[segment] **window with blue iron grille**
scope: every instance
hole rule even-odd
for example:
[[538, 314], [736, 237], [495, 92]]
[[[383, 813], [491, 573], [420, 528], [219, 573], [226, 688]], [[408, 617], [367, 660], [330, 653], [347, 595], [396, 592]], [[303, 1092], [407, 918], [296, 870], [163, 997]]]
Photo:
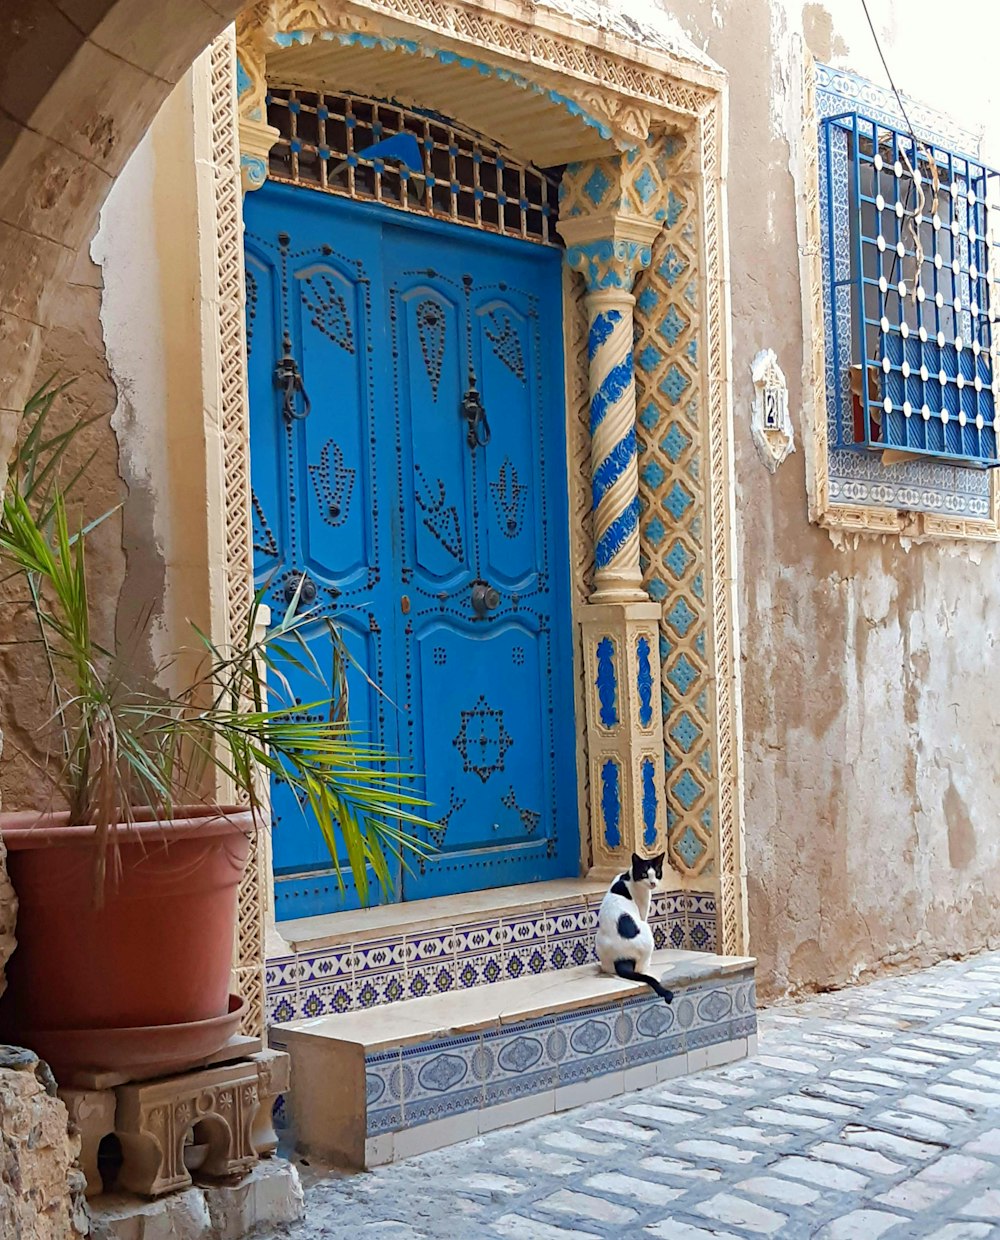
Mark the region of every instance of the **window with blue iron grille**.
[[[881, 453], [884, 464], [928, 457], [976, 468], [1000, 465], [1000, 387], [996, 366], [1000, 301], [997, 274], [1000, 241], [994, 235], [1000, 207], [1000, 174], [972, 158], [914, 138], [910, 133], [852, 110], [822, 121], [821, 141], [825, 146], [826, 202], [848, 208], [828, 212], [828, 289], [832, 303], [833, 356], [849, 364], [834, 384], [836, 448]], [[849, 221], [850, 245], [833, 233]], [[850, 342], [838, 338], [849, 329]]]

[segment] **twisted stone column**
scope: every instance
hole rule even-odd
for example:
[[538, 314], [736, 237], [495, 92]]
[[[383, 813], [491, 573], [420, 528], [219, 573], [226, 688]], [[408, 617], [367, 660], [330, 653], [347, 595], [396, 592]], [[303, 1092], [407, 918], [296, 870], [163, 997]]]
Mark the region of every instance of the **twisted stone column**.
[[[612, 222], [590, 219], [566, 222], [561, 229], [568, 242], [567, 263], [584, 276], [588, 289], [585, 299], [590, 322], [588, 339], [592, 490], [595, 554], [595, 577], [591, 602], [642, 601], [648, 597], [642, 587], [639, 559], [639, 500], [635, 426], [636, 408], [633, 356], [633, 317], [635, 301], [631, 291], [637, 273], [650, 262], [651, 241], [660, 228], [656, 222], [615, 218]], [[596, 230], [607, 234], [589, 239]]]

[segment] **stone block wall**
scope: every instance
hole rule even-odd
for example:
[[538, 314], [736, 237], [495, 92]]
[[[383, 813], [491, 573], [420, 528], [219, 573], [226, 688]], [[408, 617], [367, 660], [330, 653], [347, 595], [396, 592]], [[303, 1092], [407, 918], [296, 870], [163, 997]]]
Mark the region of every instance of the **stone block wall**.
[[80, 1137], [70, 1132], [66, 1108], [55, 1095], [55, 1084], [48, 1070], [32, 1052], [10, 1047], [0, 1047], [0, 1235], [6, 1240], [68, 1240], [89, 1234], [89, 1221], [85, 1204], [83, 1175], [76, 1166]]

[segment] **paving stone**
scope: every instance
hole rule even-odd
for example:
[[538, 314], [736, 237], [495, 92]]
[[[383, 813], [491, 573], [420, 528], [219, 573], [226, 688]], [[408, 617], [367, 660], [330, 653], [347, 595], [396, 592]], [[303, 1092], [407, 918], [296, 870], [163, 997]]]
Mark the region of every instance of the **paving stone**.
[[973, 1183], [977, 1177], [992, 1170], [991, 1165], [980, 1159], [962, 1154], [946, 1154], [922, 1170], [918, 1179], [952, 1185], [957, 1187]]
[[892, 1073], [897, 1072], [907, 1076], [924, 1077], [934, 1071], [934, 1065], [923, 1064], [902, 1059], [896, 1059], [887, 1055], [868, 1056], [858, 1061], [866, 1066]]
[[814, 1132], [829, 1127], [832, 1119], [810, 1115], [798, 1114], [766, 1107], [757, 1107], [747, 1110], [745, 1117], [757, 1123], [771, 1125], [782, 1128], [790, 1128], [801, 1131]]
[[755, 1160], [760, 1154], [756, 1151], [744, 1150], [734, 1146], [711, 1140], [692, 1139], [681, 1142], [676, 1147], [679, 1151], [707, 1161], [711, 1164], [717, 1162], [745, 1165]]
[[714, 1229], [708, 1230], [700, 1227], [692, 1226], [681, 1221], [668, 1218], [658, 1223], [652, 1224], [645, 1229], [646, 1234], [656, 1237], [660, 1240], [742, 1240], [735, 1233]]
[[638, 1165], [640, 1169], [648, 1171], [658, 1175], [683, 1177], [711, 1181], [717, 1181], [722, 1178], [722, 1173], [718, 1168], [700, 1166], [665, 1157], [648, 1157], [640, 1161]]
[[637, 1217], [637, 1211], [631, 1207], [604, 1200], [598, 1196], [570, 1190], [562, 1189], [535, 1203], [539, 1208], [558, 1213], [570, 1215], [579, 1222], [591, 1221], [597, 1223], [606, 1223], [621, 1226], [633, 1222]]
[[826, 1188], [842, 1191], [857, 1192], [863, 1190], [869, 1183], [868, 1177], [852, 1170], [806, 1157], [790, 1156], [770, 1165], [768, 1169], [773, 1174], [784, 1175]]
[[898, 1224], [906, 1221], [901, 1215], [868, 1209], [857, 1209], [833, 1221], [816, 1234], [818, 1240], [866, 1240], [876, 1240]]
[[992, 1110], [1000, 1108], [1000, 1092], [992, 1093], [963, 1086], [951, 1085], [943, 1083], [929, 1085], [928, 1092], [935, 1097], [966, 1103], [981, 1109], [986, 1108]]
[[809, 1075], [816, 1074], [819, 1070], [816, 1065], [812, 1063], [765, 1055], [759, 1055], [757, 1061], [785, 1073], [791, 1073], [795, 1075]]
[[880, 1150], [905, 1159], [911, 1159], [924, 1161], [940, 1153], [942, 1146], [911, 1139], [877, 1129], [856, 1125], [846, 1125], [842, 1132], [843, 1139], [849, 1143], [875, 1150]]
[[869, 1175], [892, 1176], [904, 1170], [904, 1164], [887, 1159], [883, 1154], [873, 1150], [848, 1146], [827, 1141], [818, 1143], [808, 1150], [808, 1156], [843, 1165]]
[[960, 1123], [967, 1122], [973, 1113], [970, 1109], [924, 1096], [910, 1094], [900, 1100], [899, 1105], [908, 1110], [940, 1120], [946, 1123]]
[[788, 1107], [821, 1116], [825, 1116], [833, 1118], [849, 1118], [857, 1113], [858, 1108], [844, 1103], [825, 1099], [819, 1099], [801, 1094], [797, 1095], [784, 1095], [772, 1100], [774, 1105]]
[[836, 1069], [830, 1073], [830, 1077], [840, 1080], [855, 1082], [860, 1084], [876, 1086], [885, 1089], [901, 1089], [904, 1085], [904, 1080], [879, 1072], [853, 1069]]
[[816, 1201], [821, 1195], [816, 1189], [796, 1181], [769, 1176], [759, 1176], [743, 1181], [735, 1186], [738, 1191], [774, 1199], [788, 1205], [795, 1206], [809, 1205]]
[[661, 1136], [658, 1131], [647, 1126], [642, 1126], [616, 1119], [606, 1118], [585, 1121], [581, 1126], [598, 1133], [602, 1133], [615, 1137], [620, 1137], [633, 1142], [649, 1142]]
[[672, 1107], [642, 1104], [624, 1107], [624, 1113], [626, 1114], [674, 1125], [679, 1124], [689, 1124], [701, 1118], [698, 1114], [688, 1111], [682, 1111]]
[[639, 1178], [621, 1173], [603, 1173], [586, 1179], [584, 1187], [598, 1194], [608, 1193], [617, 1196], [621, 1196], [651, 1205], [667, 1205], [685, 1194], [686, 1189], [670, 1187], [653, 1181]]
[[597, 1233], [559, 1227], [515, 1214], [508, 1214], [500, 1217], [491, 1225], [490, 1230], [492, 1234], [514, 1240], [592, 1240]]
[[932, 1183], [914, 1178], [896, 1185], [876, 1198], [877, 1202], [916, 1212], [933, 1207], [952, 1194], [953, 1190], [952, 1186], [940, 1183]]
[[504, 1161], [513, 1163], [527, 1170], [563, 1177], [583, 1174], [587, 1169], [584, 1163], [578, 1159], [541, 1149], [528, 1148], [505, 1152]]
[[987, 1223], [951, 1223], [927, 1236], [924, 1240], [987, 1240], [990, 1236], [995, 1238], [992, 1227]]
[[880, 1125], [889, 1128], [902, 1129], [904, 1134], [920, 1138], [928, 1138], [935, 1142], [948, 1137], [949, 1131], [948, 1125], [903, 1111], [885, 1111], [877, 1114], [874, 1120]]
[[973, 1153], [981, 1153], [1000, 1157], [1000, 1127], [983, 1133], [974, 1141], [963, 1147], [967, 1151]]
[[698, 1212], [721, 1223], [739, 1227], [754, 1234], [771, 1235], [782, 1229], [787, 1221], [787, 1216], [764, 1206], [744, 1200], [731, 1194], [720, 1193], [694, 1207]]
[[963, 1215], [992, 1221], [1000, 1223], [1000, 1189], [992, 1188], [973, 1199], [958, 1212]]
[[456, 1187], [460, 1190], [464, 1190], [485, 1193], [496, 1193], [517, 1194], [523, 1191], [523, 1183], [511, 1177], [488, 1173], [480, 1173], [463, 1177], [456, 1182]]
[[783, 1145], [793, 1140], [793, 1134], [776, 1132], [742, 1125], [717, 1129], [715, 1135], [737, 1142], [747, 1141], [768, 1146]]
[[576, 1132], [572, 1128], [562, 1132], [544, 1134], [541, 1139], [546, 1145], [576, 1153], [609, 1156], [624, 1148], [620, 1143], [611, 1141], [597, 1141]]

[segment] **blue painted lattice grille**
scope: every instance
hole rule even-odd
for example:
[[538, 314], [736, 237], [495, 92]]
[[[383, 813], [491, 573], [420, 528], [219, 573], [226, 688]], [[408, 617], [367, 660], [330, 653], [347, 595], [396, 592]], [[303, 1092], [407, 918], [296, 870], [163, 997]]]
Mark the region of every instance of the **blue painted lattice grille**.
[[[1000, 197], [1000, 174], [982, 164], [854, 111], [823, 120], [828, 202], [847, 201], [852, 241], [848, 252], [830, 235], [828, 279], [834, 306], [834, 356], [851, 358], [850, 375], [841, 375], [836, 387], [836, 447], [858, 450], [893, 451], [982, 467], [997, 466], [1000, 424], [995, 362], [996, 320], [1000, 311], [991, 225], [995, 228]], [[835, 339], [846, 323], [839, 309], [849, 297], [851, 333], [850, 353]], [[836, 213], [831, 213], [828, 226], [836, 228]]]
[[505, 151], [473, 132], [432, 114], [356, 95], [334, 95], [271, 85], [267, 97], [268, 121], [281, 133], [270, 153], [269, 178], [472, 226], [504, 235], [554, 245], [560, 244], [554, 227], [558, 212], [558, 169], [553, 174], [515, 160]]

